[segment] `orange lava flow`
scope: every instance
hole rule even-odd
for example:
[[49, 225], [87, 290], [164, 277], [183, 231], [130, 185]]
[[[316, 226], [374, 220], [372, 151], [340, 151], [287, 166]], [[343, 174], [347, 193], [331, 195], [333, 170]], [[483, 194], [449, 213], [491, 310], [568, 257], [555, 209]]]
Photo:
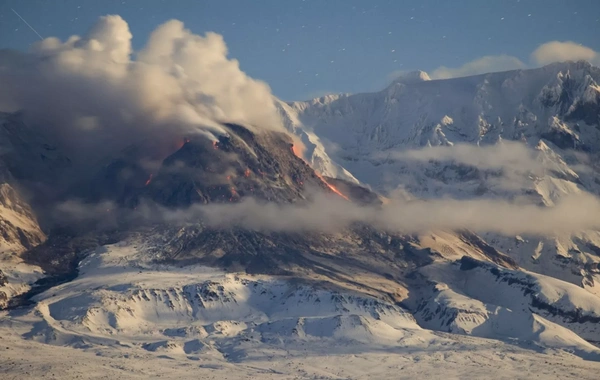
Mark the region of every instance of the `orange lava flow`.
[[350, 201], [350, 199], [345, 195], [341, 192], [335, 187], [327, 182], [322, 176], [315, 171], [315, 173], [321, 181], [322, 181], [328, 186], [331, 191], [348, 201]]
[[151, 183], [153, 175], [152, 172], [149, 177], [145, 183], [145, 186], [147, 186]]
[[[336, 188], [336, 187], [328, 183], [320, 174], [315, 171], [315, 173], [320, 180], [326, 184], [331, 191], [348, 201], [350, 201], [350, 199]], [[304, 160], [303, 155], [304, 146], [301, 142], [296, 144], [291, 144], [291, 149], [294, 155], [295, 155], [303, 160]], [[258, 171], [262, 174], [263, 174], [260, 170]], [[303, 185], [302, 181], [300, 184]]]
[[214, 150], [218, 149], [217, 141], [213, 141], [212, 143], [213, 147], [213, 149], [216, 149]]
[[336, 188], [332, 185], [325, 181], [326, 185], [335, 193], [341, 197], [348, 201], [350, 201], [350, 199], [342, 193]]
[[303, 158], [302, 153], [302, 149], [297, 144], [293, 144], [291, 147], [293, 154], [300, 158]]

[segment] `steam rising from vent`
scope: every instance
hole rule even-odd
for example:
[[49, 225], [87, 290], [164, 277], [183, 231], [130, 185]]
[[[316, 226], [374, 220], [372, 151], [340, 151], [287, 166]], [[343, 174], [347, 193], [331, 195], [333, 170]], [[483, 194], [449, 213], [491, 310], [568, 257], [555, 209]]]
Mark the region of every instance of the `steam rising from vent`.
[[145, 47], [132, 58], [131, 35], [128, 25], [120, 16], [103, 16], [83, 37], [73, 36], [63, 42], [55, 38], [47, 38], [37, 44], [27, 53], [0, 50], [0, 111], [10, 112], [22, 110], [33, 125], [44, 125], [47, 133], [58, 139], [73, 159], [97, 158], [143, 138], [156, 138], [202, 134], [216, 141], [214, 135], [222, 132], [220, 122], [232, 122], [262, 129], [284, 131], [267, 84], [249, 77], [241, 71], [237, 60], [227, 58], [227, 48], [221, 36], [215, 33], [198, 36], [186, 29], [181, 21], [171, 20], [158, 27], [151, 35]]

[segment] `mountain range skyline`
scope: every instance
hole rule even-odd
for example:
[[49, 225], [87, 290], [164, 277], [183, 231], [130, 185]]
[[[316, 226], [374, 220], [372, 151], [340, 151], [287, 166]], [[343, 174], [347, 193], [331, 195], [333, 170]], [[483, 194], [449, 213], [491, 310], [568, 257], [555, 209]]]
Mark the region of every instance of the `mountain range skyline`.
[[[390, 1], [266, 1], [252, 4], [238, 0], [229, 0], [216, 2], [183, 0], [172, 2], [159, 0], [95, 1], [68, 0], [57, 3], [42, 1], [7, 0], [0, 4], [0, 47], [26, 50], [40, 38], [15, 14], [14, 10], [43, 37], [55, 36], [63, 40], [82, 33], [99, 15], [119, 14], [127, 21], [134, 36], [133, 49], [139, 50], [155, 26], [171, 19], [179, 19], [196, 34], [215, 32], [223, 35], [231, 56], [239, 61], [243, 70], [253, 77], [268, 82], [277, 96], [285, 100], [304, 100], [330, 93], [354, 93], [380, 90], [401, 72], [424, 70], [432, 76], [444, 77], [538, 66], [569, 55], [574, 59], [598, 59], [600, 44], [594, 36], [600, 34], [600, 3], [593, 1], [534, 0], [492, 1], [483, 6], [477, 0], [463, 0], [447, 3], [428, 0]], [[542, 54], [531, 54], [543, 47]]]

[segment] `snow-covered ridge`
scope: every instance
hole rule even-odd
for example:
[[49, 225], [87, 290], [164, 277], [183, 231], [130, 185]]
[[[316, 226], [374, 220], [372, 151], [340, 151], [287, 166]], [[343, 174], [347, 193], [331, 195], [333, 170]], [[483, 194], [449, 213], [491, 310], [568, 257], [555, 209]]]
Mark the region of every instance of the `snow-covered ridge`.
[[[600, 70], [586, 62], [568, 62], [554, 64], [538, 69], [520, 70], [444, 80], [398, 82], [394, 81], [389, 87], [379, 92], [342, 96], [327, 102], [295, 102], [290, 104], [300, 122], [319, 136], [338, 145], [343, 154], [362, 155], [370, 152], [402, 146], [423, 146], [429, 144], [468, 142], [477, 143], [494, 142], [500, 137], [507, 139], [520, 139], [522, 135], [533, 138], [549, 130], [548, 120], [555, 115], [561, 118], [578, 117], [576, 112], [582, 104], [597, 103], [597, 87], [600, 80]], [[581, 125], [582, 130], [577, 135], [589, 141], [598, 138], [598, 133]], [[453, 123], [443, 122], [446, 118]]]

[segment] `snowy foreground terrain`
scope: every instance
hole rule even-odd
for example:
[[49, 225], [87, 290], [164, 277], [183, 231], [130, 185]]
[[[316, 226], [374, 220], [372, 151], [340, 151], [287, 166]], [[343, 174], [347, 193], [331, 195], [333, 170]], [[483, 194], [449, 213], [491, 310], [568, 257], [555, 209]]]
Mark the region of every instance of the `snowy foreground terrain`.
[[[557, 378], [594, 379], [600, 368], [600, 362], [583, 360], [573, 354], [599, 357], [600, 351], [568, 331], [538, 317], [531, 323], [521, 320], [519, 325], [507, 326], [512, 319], [501, 320], [508, 311], [495, 310], [499, 317], [490, 329], [518, 330], [511, 334], [533, 334], [523, 341], [494, 340], [427, 330], [420, 327], [410, 313], [397, 306], [360, 295], [283, 280], [276, 277], [226, 273], [211, 268], [194, 266], [179, 268], [153, 266], [145, 262], [145, 245], [137, 240], [99, 248], [81, 263], [79, 278], [35, 296], [35, 308], [22, 308], [0, 314], [1, 370], [4, 379], [35, 378], [146, 378], [150, 377], [231, 379], [240, 378], [388, 379], [393, 378], [438, 377], [443, 373], [445, 378], [483, 378], [493, 373], [495, 378]], [[449, 291], [438, 294], [447, 304], [460, 305], [466, 298]], [[473, 315], [463, 320], [463, 327], [477, 324]]]

